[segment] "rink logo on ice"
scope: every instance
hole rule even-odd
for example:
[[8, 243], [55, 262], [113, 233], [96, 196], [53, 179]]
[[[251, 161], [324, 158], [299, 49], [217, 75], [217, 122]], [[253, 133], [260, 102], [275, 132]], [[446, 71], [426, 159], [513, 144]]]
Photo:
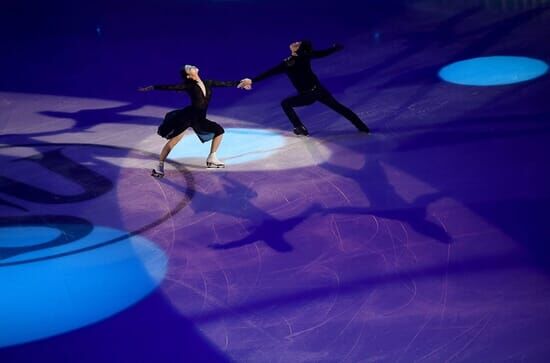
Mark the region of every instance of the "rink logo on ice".
[[[135, 304], [156, 288], [163, 279], [166, 272], [167, 259], [162, 249], [139, 234], [161, 223], [166, 216], [162, 214], [144, 216], [144, 223], [128, 231], [121, 211], [119, 185], [132, 184], [144, 174], [144, 170], [127, 170], [122, 179], [120, 167], [104, 160], [126, 157], [148, 159], [152, 156], [137, 150], [98, 145], [49, 144], [13, 145], [0, 147], [0, 160], [7, 166], [0, 177], [0, 287], [0, 347], [23, 343], [64, 333], [102, 320]], [[177, 213], [187, 202], [174, 205], [170, 213]], [[189, 191], [186, 201], [192, 196]]]

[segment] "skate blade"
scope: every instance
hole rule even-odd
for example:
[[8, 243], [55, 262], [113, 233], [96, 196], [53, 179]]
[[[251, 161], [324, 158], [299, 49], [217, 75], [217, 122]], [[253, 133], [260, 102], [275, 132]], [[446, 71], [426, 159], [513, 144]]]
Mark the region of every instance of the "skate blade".
[[218, 169], [225, 168], [225, 164], [219, 164], [208, 162], [207, 161], [206, 166], [207, 168], [212, 169]]

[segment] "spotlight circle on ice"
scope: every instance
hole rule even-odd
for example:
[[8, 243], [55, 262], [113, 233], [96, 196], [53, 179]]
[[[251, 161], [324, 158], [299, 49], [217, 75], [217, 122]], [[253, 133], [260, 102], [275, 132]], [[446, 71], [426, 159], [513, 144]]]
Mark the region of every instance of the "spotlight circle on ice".
[[[230, 160], [233, 165], [259, 160], [268, 157], [286, 144], [285, 139], [281, 134], [270, 130], [246, 128], [229, 128], [226, 132], [222, 146], [222, 154], [226, 160]], [[202, 158], [207, 155], [210, 147], [208, 143], [204, 144], [200, 144], [191, 138], [183, 138], [170, 155], [170, 159], [191, 158]]]
[[[43, 259], [31, 264], [17, 264], [0, 267], [0, 281], [2, 285], [2, 297], [0, 301], [0, 348], [45, 338], [68, 332], [102, 320], [122, 311], [141, 300], [150, 293], [161, 283], [166, 273], [168, 259], [162, 250], [149, 240], [140, 236], [128, 236], [126, 231], [95, 225], [89, 233], [71, 243], [75, 247], [86, 250], [77, 254], [70, 254], [54, 259]], [[28, 247], [35, 241], [37, 229], [31, 228], [24, 230], [18, 227], [0, 226], [0, 239], [13, 246], [22, 244], [15, 241], [26, 241]], [[117, 239], [118, 243], [95, 248], [100, 243], [107, 239]], [[59, 225], [55, 226], [60, 229], [79, 229], [79, 225]], [[35, 249], [27, 253], [28, 257], [42, 255], [42, 250]], [[51, 248], [60, 252], [67, 249], [68, 244]], [[37, 223], [36, 228], [45, 228]], [[84, 224], [83, 229], [90, 227]]]
[[448, 82], [461, 85], [482, 86], [492, 86], [512, 84], [531, 80], [539, 77], [547, 73], [549, 68], [548, 64], [541, 60], [519, 56], [490, 56], [468, 59], [452, 63], [440, 69], [438, 74], [440, 78]]
[[[291, 169], [314, 165], [329, 159], [331, 152], [318, 138], [299, 139], [292, 132], [269, 129], [263, 129], [250, 127], [243, 122], [221, 117], [216, 117], [223, 124], [238, 124], [238, 126], [225, 127], [225, 134], [218, 155], [221, 160], [226, 162], [227, 167], [226, 171], [275, 170]], [[174, 148], [168, 158], [187, 165], [194, 164], [202, 166], [210, 147], [209, 143], [202, 144], [194, 137], [185, 136]]]

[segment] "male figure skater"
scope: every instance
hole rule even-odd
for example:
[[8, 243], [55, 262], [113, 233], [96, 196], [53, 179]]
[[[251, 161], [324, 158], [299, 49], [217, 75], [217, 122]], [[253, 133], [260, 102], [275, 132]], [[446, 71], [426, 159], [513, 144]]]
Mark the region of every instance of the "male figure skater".
[[284, 99], [281, 103], [282, 108], [294, 127], [294, 134], [308, 136], [308, 131], [299, 118], [293, 108], [303, 106], [310, 105], [317, 101], [321, 102], [346, 118], [361, 132], [369, 133], [370, 131], [366, 124], [351, 110], [337, 101], [327, 89], [322, 85], [317, 77], [312, 70], [311, 65], [311, 60], [324, 57], [334, 53], [344, 48], [339, 45], [334, 45], [330, 48], [323, 50], [314, 50], [311, 42], [307, 40], [303, 40], [290, 44], [291, 55], [276, 66], [251, 79], [247, 78], [243, 79], [239, 85], [240, 88], [251, 87], [254, 82], [260, 81], [277, 74], [285, 73], [299, 93], [298, 94]]

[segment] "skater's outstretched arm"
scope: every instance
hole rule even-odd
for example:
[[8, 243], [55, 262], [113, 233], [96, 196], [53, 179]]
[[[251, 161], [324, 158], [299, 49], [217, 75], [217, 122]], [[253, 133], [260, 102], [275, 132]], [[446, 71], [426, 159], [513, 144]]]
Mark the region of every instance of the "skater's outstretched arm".
[[239, 81], [225, 81], [211, 80], [207, 80], [205, 83], [211, 87], [237, 87], [237, 85], [241, 82]]
[[339, 44], [334, 44], [333, 46], [327, 49], [321, 50], [314, 50], [309, 54], [311, 58], [315, 59], [318, 58], [323, 58], [343, 49], [343, 46]]
[[148, 91], [156, 90], [177, 91], [181, 91], [185, 90], [188, 86], [188, 84], [184, 83], [179, 83], [181, 84], [161, 85], [152, 85], [144, 87], [138, 88], [139, 91]]
[[281, 62], [281, 63], [274, 67], [270, 69], [251, 79], [249, 78], [245, 78], [241, 80], [237, 87], [239, 88], [243, 88], [247, 90], [251, 89], [254, 82], [260, 81], [275, 75], [279, 74], [284, 73], [286, 67], [284, 62]]
[[257, 82], [265, 79], [275, 75], [284, 73], [285, 69], [286, 69], [285, 64], [283, 61], [276, 66], [262, 73], [257, 76], [252, 78], [252, 82]]

